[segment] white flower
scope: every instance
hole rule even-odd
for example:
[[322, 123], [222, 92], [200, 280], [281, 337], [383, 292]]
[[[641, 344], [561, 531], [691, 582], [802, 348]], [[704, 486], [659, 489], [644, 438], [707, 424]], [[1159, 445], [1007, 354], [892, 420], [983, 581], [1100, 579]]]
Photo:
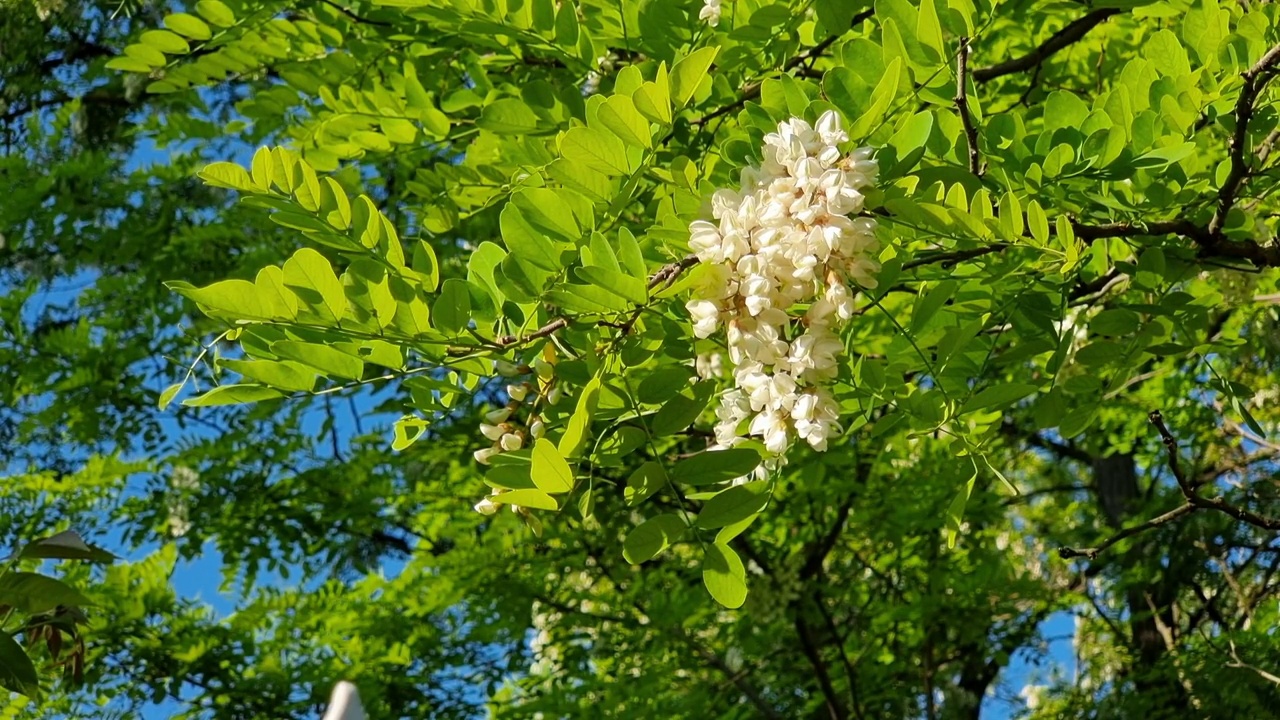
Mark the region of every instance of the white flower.
[[483, 465], [488, 465], [492, 457], [500, 453], [499, 449], [495, 447], [488, 447], [474, 451], [473, 456], [476, 462]]
[[[874, 183], [879, 169], [868, 147], [845, 154], [838, 146], [849, 141], [837, 114], [829, 110], [812, 126], [800, 118], [792, 118], [764, 137], [762, 166], [742, 168], [739, 187], [716, 190], [710, 201], [713, 222], [699, 219], [690, 225], [690, 248], [708, 269], [687, 305], [697, 338], [710, 337], [723, 324], [736, 387], [721, 398], [714, 430], [718, 446], [729, 447], [738, 441], [738, 427], [747, 420], [747, 433], [763, 439], [768, 450], [778, 456], [797, 438], [822, 451], [830, 438], [840, 433], [838, 404], [822, 386], [837, 377], [844, 347], [838, 331], [857, 312], [851, 284], [873, 289], [879, 269], [875, 219], [856, 215], [864, 210], [866, 188]], [[701, 356], [694, 364], [702, 378], [711, 374]], [[809, 306], [803, 318], [792, 316], [796, 304]], [[718, 20], [719, 2], [709, 0], [703, 16], [713, 7]]]
[[699, 19], [706, 21], [708, 25], [715, 27], [719, 25], [721, 14], [721, 0], [705, 0], [705, 4], [699, 14]]
[[480, 428], [481, 434], [488, 439], [495, 442], [499, 441], [506, 431], [502, 426], [485, 423], [481, 423]]
[[512, 410], [509, 408], [504, 407], [489, 412], [484, 416], [485, 422], [492, 424], [500, 424], [505, 422], [510, 417]]
[[545, 436], [545, 424], [542, 420], [538, 419], [532, 422], [529, 427], [529, 433], [532, 438], [536, 440]]
[[502, 435], [499, 444], [503, 451], [513, 452], [519, 450], [523, 445], [524, 439], [521, 433], [507, 433]]
[[527, 396], [529, 389], [528, 385], [522, 383], [518, 384], [511, 384], [506, 387], [507, 393], [511, 400], [518, 402], [523, 402]]
[[474, 510], [479, 513], [486, 516], [490, 516], [494, 514], [499, 510], [500, 506], [492, 501], [488, 496], [474, 505]]

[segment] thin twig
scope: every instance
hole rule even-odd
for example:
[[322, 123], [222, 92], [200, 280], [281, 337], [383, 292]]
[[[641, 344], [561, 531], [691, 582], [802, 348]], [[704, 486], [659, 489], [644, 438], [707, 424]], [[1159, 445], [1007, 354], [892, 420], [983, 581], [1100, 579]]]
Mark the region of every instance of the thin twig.
[[1168, 464], [1182, 493], [1189, 504], [1198, 508], [1212, 509], [1221, 512], [1253, 526], [1268, 530], [1280, 530], [1280, 519], [1267, 517], [1228, 503], [1220, 497], [1206, 498], [1198, 494], [1195, 486], [1183, 471], [1179, 460], [1178, 443], [1166, 425], [1160, 412], [1157, 410], [1150, 413], [1149, 420], [1157, 429], [1168, 452]]
[[1211, 236], [1219, 236], [1236, 199], [1236, 194], [1249, 173], [1249, 167], [1245, 158], [1248, 127], [1252, 118], [1257, 98], [1275, 72], [1275, 65], [1280, 59], [1280, 44], [1274, 46], [1254, 65], [1242, 73], [1243, 85], [1235, 106], [1235, 128], [1229, 143], [1230, 170], [1226, 179], [1219, 190], [1217, 207], [1208, 227]]
[[978, 147], [978, 131], [975, 125], [968, 105], [966, 85], [969, 49], [969, 38], [963, 35], [959, 40], [960, 48], [957, 57], [957, 74], [955, 102], [964, 130], [968, 145], [968, 166], [971, 173], [976, 176], [982, 176]]
[[1093, 560], [1101, 553], [1122, 540], [1168, 523], [1184, 515], [1190, 514], [1197, 509], [1194, 505], [1187, 503], [1157, 517], [1136, 525], [1124, 529], [1113, 535], [1096, 547], [1084, 548], [1060, 547], [1057, 552], [1061, 558], [1066, 559], [1081, 557]]

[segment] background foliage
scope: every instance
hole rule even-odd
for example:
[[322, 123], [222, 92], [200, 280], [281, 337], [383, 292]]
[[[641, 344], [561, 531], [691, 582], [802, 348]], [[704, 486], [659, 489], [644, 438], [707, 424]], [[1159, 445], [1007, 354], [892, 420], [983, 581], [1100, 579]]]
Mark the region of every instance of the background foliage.
[[[5, 464], [3, 535], [16, 548], [71, 528], [126, 559], [108, 566], [15, 559], [10, 571], [45, 571], [86, 596], [55, 604], [85, 612], [83, 664], [38, 639], [28, 612], [6, 612], [5, 629], [30, 648], [46, 692], [40, 705], [14, 695], [7, 715], [134, 717], [141, 707], [187, 718], [311, 717], [339, 677], [356, 681], [374, 717], [976, 717], [983, 712], [1041, 717], [1264, 717], [1280, 705], [1276, 611], [1276, 264], [1273, 144], [1280, 135], [1272, 80], [1280, 55], [1274, 5], [1201, 2], [725, 2], [713, 28], [697, 2], [207, 0], [179, 3], [7, 0], [0, 23], [3, 154], [0, 452]], [[732, 186], [779, 121], [837, 110], [857, 145], [876, 147], [881, 179], [867, 200], [885, 250], [878, 289], [860, 295], [836, 389], [847, 433], [825, 453], [793, 449], [786, 467], [715, 519], [717, 483], [751, 469], [755, 455], [708, 457], [709, 402], [726, 378], [693, 379], [696, 360], [719, 346], [693, 337], [683, 302], [703, 270], [687, 260], [689, 228], [716, 188]], [[548, 451], [517, 464], [476, 465], [481, 415], [506, 401], [495, 360], [555, 366], [543, 379]], [[217, 610], [174, 585], [192, 560], [219, 572], [230, 607]], [[525, 511], [482, 516], [470, 509], [487, 486], [527, 488]], [[1075, 617], [1070, 663], [1051, 656], [1047, 619]], [[1012, 681], [1011, 667], [1031, 668], [1026, 688]]]

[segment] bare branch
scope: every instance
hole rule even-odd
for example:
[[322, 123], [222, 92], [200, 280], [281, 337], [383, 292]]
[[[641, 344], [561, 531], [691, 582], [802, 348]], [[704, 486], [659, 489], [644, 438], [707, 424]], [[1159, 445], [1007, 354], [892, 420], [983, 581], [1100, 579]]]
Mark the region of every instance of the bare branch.
[[1248, 524], [1267, 530], [1280, 530], [1280, 519], [1266, 517], [1240, 507], [1229, 504], [1220, 497], [1206, 498], [1198, 494], [1195, 486], [1182, 469], [1179, 457], [1177, 440], [1169, 430], [1159, 410], [1149, 413], [1149, 420], [1157, 429], [1168, 452], [1168, 464], [1182, 493], [1188, 504], [1197, 508], [1211, 509], [1228, 515]]
[[1113, 7], [1094, 11], [1070, 23], [1028, 54], [991, 66], [976, 70], [973, 74], [975, 82], [982, 83], [1007, 75], [1036, 69], [1051, 56], [1072, 44], [1079, 41], [1095, 27], [1121, 11]]
[[1078, 549], [1064, 546], [1058, 549], [1059, 556], [1064, 559], [1083, 557], [1091, 560], [1096, 558], [1099, 554], [1122, 540], [1166, 524], [1184, 515], [1190, 514], [1198, 508], [1194, 505], [1187, 503], [1173, 510], [1139, 524], [1124, 529], [1115, 534], [1096, 547]]
[[982, 176], [978, 147], [978, 132], [969, 109], [966, 88], [969, 47], [969, 38], [962, 36], [959, 40], [960, 48], [957, 57], [957, 71], [956, 94], [954, 99], [964, 130], [968, 146], [968, 165], [970, 172], [976, 176]]
[[1230, 172], [1219, 190], [1217, 207], [1208, 227], [1211, 236], [1219, 236], [1236, 199], [1237, 192], [1249, 173], [1249, 166], [1245, 158], [1248, 127], [1252, 118], [1258, 96], [1275, 73], [1275, 64], [1280, 61], [1280, 45], [1275, 45], [1258, 62], [1242, 73], [1243, 85], [1235, 106], [1235, 128], [1229, 144]]

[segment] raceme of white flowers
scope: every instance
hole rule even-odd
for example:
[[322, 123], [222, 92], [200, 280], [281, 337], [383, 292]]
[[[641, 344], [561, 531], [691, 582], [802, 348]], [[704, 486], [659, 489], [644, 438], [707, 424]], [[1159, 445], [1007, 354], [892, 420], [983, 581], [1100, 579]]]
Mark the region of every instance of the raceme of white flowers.
[[[509, 400], [504, 406], [486, 413], [479, 427], [480, 433], [493, 444], [489, 446], [473, 452], [474, 461], [487, 466], [493, 457], [504, 452], [514, 452], [546, 435], [545, 423], [534, 413], [530, 413], [523, 424], [518, 419], [519, 412], [526, 404], [526, 400], [533, 401], [542, 400], [553, 405], [560, 399], [561, 389], [554, 383], [554, 366], [540, 358], [532, 367], [519, 367], [500, 360], [496, 366], [497, 373], [505, 377], [514, 378], [531, 370], [537, 377], [537, 386], [530, 382], [518, 381], [507, 385], [505, 389]], [[485, 515], [494, 515], [501, 505], [492, 500], [506, 490], [496, 489], [474, 506], [475, 511]], [[518, 513], [523, 509], [513, 505], [511, 509]]]
[[[695, 221], [690, 228], [690, 245], [700, 261], [712, 268], [687, 306], [698, 338], [707, 338], [724, 327], [736, 387], [722, 396], [715, 428], [717, 444], [726, 447], [741, 442], [738, 427], [748, 420], [747, 434], [761, 438], [770, 452], [781, 455], [797, 437], [818, 450], [825, 450], [829, 436], [840, 433], [838, 404], [825, 385], [836, 377], [843, 345], [837, 332], [854, 313], [854, 294], [849, 284], [874, 289], [879, 268], [875, 220], [859, 216], [865, 200], [861, 191], [875, 182], [878, 170], [870, 148], [860, 148], [845, 156], [837, 146], [849, 140], [835, 112], [826, 112], [813, 127], [797, 117], [780, 124], [777, 132], [766, 135], [762, 167], [743, 168], [739, 190], [720, 189], [712, 197], [712, 214], [717, 222]], [[792, 315], [793, 307], [808, 304], [802, 315]]]

